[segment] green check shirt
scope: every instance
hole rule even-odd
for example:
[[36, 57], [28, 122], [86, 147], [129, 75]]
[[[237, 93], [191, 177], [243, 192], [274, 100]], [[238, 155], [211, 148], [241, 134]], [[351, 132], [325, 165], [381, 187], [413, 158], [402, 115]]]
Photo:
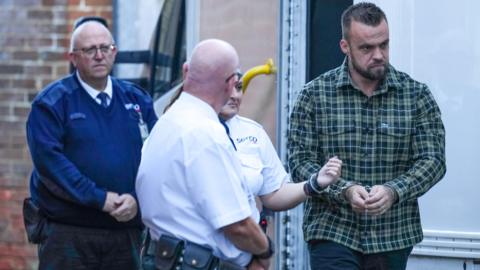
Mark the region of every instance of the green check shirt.
[[[404, 73], [400, 72], [389, 66], [385, 79], [369, 98], [353, 86], [346, 61], [339, 67], [327, 72], [306, 84], [299, 95], [291, 115], [288, 133], [288, 142], [289, 168], [294, 181], [299, 182], [307, 180], [332, 156], [338, 156], [343, 162], [341, 179], [317, 196], [309, 198], [305, 204], [305, 212], [303, 227], [305, 240], [322, 239], [336, 242], [366, 254], [396, 250], [412, 246], [421, 241], [423, 237], [417, 199], [426, 192], [443, 177], [446, 171], [445, 158], [445, 132], [439, 108], [427, 86], [414, 80]], [[389, 211], [377, 217], [354, 213], [343, 195], [344, 189], [353, 183], [365, 186], [384, 185], [392, 188], [398, 194], [398, 199]]]

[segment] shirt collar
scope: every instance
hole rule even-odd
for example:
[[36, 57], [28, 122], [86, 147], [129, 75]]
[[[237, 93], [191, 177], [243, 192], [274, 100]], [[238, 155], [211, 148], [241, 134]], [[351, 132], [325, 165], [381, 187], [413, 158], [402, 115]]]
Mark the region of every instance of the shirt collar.
[[[388, 66], [386, 77], [379, 87], [375, 92], [381, 93], [385, 92], [389, 89], [402, 89], [402, 84], [396, 75], [396, 71], [390, 63]], [[345, 57], [344, 61], [338, 70], [338, 78], [336, 86], [338, 90], [346, 86], [355, 87], [351, 79], [348, 68], [348, 57]]]
[[229, 126], [229, 127], [233, 125], [234, 123], [239, 122], [239, 117], [238, 113], [236, 114], [228, 120], [224, 122]]
[[218, 116], [215, 112], [215, 111], [209, 104], [195, 96], [190, 94], [186, 92], [182, 92], [180, 96], [178, 101], [181, 101], [182, 104], [184, 104], [189, 107], [187, 108], [191, 108], [195, 107], [196, 113], [200, 113], [205, 116], [213, 120], [218, 121], [219, 121]]
[[[92, 87], [82, 80], [77, 70], [76, 74], [77, 78], [79, 81], [81, 85], [91, 97], [95, 100], [96, 100], [97, 96], [100, 92]], [[113, 90], [112, 86], [112, 82], [110, 76], [108, 76], [107, 80], [107, 84], [104, 90], [102, 91], [108, 95], [109, 99], [112, 99]]]

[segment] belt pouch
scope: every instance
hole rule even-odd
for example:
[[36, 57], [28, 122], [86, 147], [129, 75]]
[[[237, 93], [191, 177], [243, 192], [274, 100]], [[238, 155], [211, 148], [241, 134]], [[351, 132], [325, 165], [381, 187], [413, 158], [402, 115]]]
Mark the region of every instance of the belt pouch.
[[144, 237], [140, 254], [140, 258], [142, 267], [141, 269], [146, 270], [156, 270], [155, 261], [155, 257], [156, 243], [152, 240], [148, 229], [144, 229]]
[[208, 270], [213, 269], [216, 257], [213, 254], [211, 249], [207, 247], [201, 246], [187, 241], [186, 245], [181, 269], [184, 270]]
[[180, 257], [183, 246], [183, 241], [179, 239], [166, 235], [162, 235], [156, 244], [155, 253], [155, 263], [156, 269], [163, 270], [169, 270], [174, 268], [177, 262]]
[[23, 204], [23, 215], [24, 223], [27, 235], [28, 241], [32, 243], [37, 244], [41, 243], [46, 237], [44, 230], [45, 225], [46, 227], [47, 220], [41, 212], [38, 206], [36, 206], [30, 198], [25, 198]]

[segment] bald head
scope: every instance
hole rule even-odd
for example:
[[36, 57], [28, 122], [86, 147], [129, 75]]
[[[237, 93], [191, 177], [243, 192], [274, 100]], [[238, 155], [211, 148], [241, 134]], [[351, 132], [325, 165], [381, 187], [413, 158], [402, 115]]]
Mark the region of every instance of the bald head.
[[209, 39], [201, 42], [194, 48], [190, 61], [184, 65], [184, 90], [206, 101], [216, 109], [220, 109], [227, 101], [231, 91], [231, 83], [225, 80], [238, 69], [239, 63], [239, 59], [236, 50], [228, 43], [224, 41], [216, 39]]
[[70, 42], [70, 52], [72, 52], [74, 48], [76, 48], [78, 45], [79, 40], [85, 39], [85, 35], [92, 36], [97, 36], [101, 35], [104, 36], [108, 36], [111, 41], [109, 43], [114, 44], [113, 36], [107, 27], [101, 23], [97, 21], [88, 21], [82, 24], [76, 28], [72, 34]]
[[237, 68], [239, 60], [235, 49], [228, 43], [224, 41], [216, 39], [210, 39], [201, 42], [194, 48], [191, 59], [188, 65], [189, 70], [187, 78], [201, 83], [217, 80], [224, 78]]

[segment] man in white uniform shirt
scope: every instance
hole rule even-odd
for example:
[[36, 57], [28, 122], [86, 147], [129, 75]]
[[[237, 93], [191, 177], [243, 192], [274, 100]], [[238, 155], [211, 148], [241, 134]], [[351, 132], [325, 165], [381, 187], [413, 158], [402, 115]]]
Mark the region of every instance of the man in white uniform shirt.
[[[214, 261], [207, 269], [250, 269], [268, 269], [269, 259], [273, 254], [271, 242], [251, 216], [252, 212], [250, 205], [253, 197], [243, 176], [234, 148], [218, 118], [219, 111], [229, 98], [235, 86], [240, 79], [238, 73], [239, 60], [235, 49], [228, 43], [218, 40], [207, 40], [198, 44], [193, 51], [190, 62], [183, 65], [184, 79], [183, 92], [178, 99], [158, 121], [144, 145], [142, 152], [142, 159], [137, 177], [136, 190], [143, 219], [157, 245], [156, 260], [165, 261], [172, 270], [177, 265], [183, 269], [210, 261]], [[168, 263], [170, 251], [179, 246], [177, 240], [182, 240], [184, 258]], [[213, 252], [213, 258], [195, 257], [191, 249], [200, 247]], [[158, 251], [158, 246], [162, 247], [173, 242], [175, 246]], [[233, 263], [230, 268], [226, 266], [227, 262]]]

